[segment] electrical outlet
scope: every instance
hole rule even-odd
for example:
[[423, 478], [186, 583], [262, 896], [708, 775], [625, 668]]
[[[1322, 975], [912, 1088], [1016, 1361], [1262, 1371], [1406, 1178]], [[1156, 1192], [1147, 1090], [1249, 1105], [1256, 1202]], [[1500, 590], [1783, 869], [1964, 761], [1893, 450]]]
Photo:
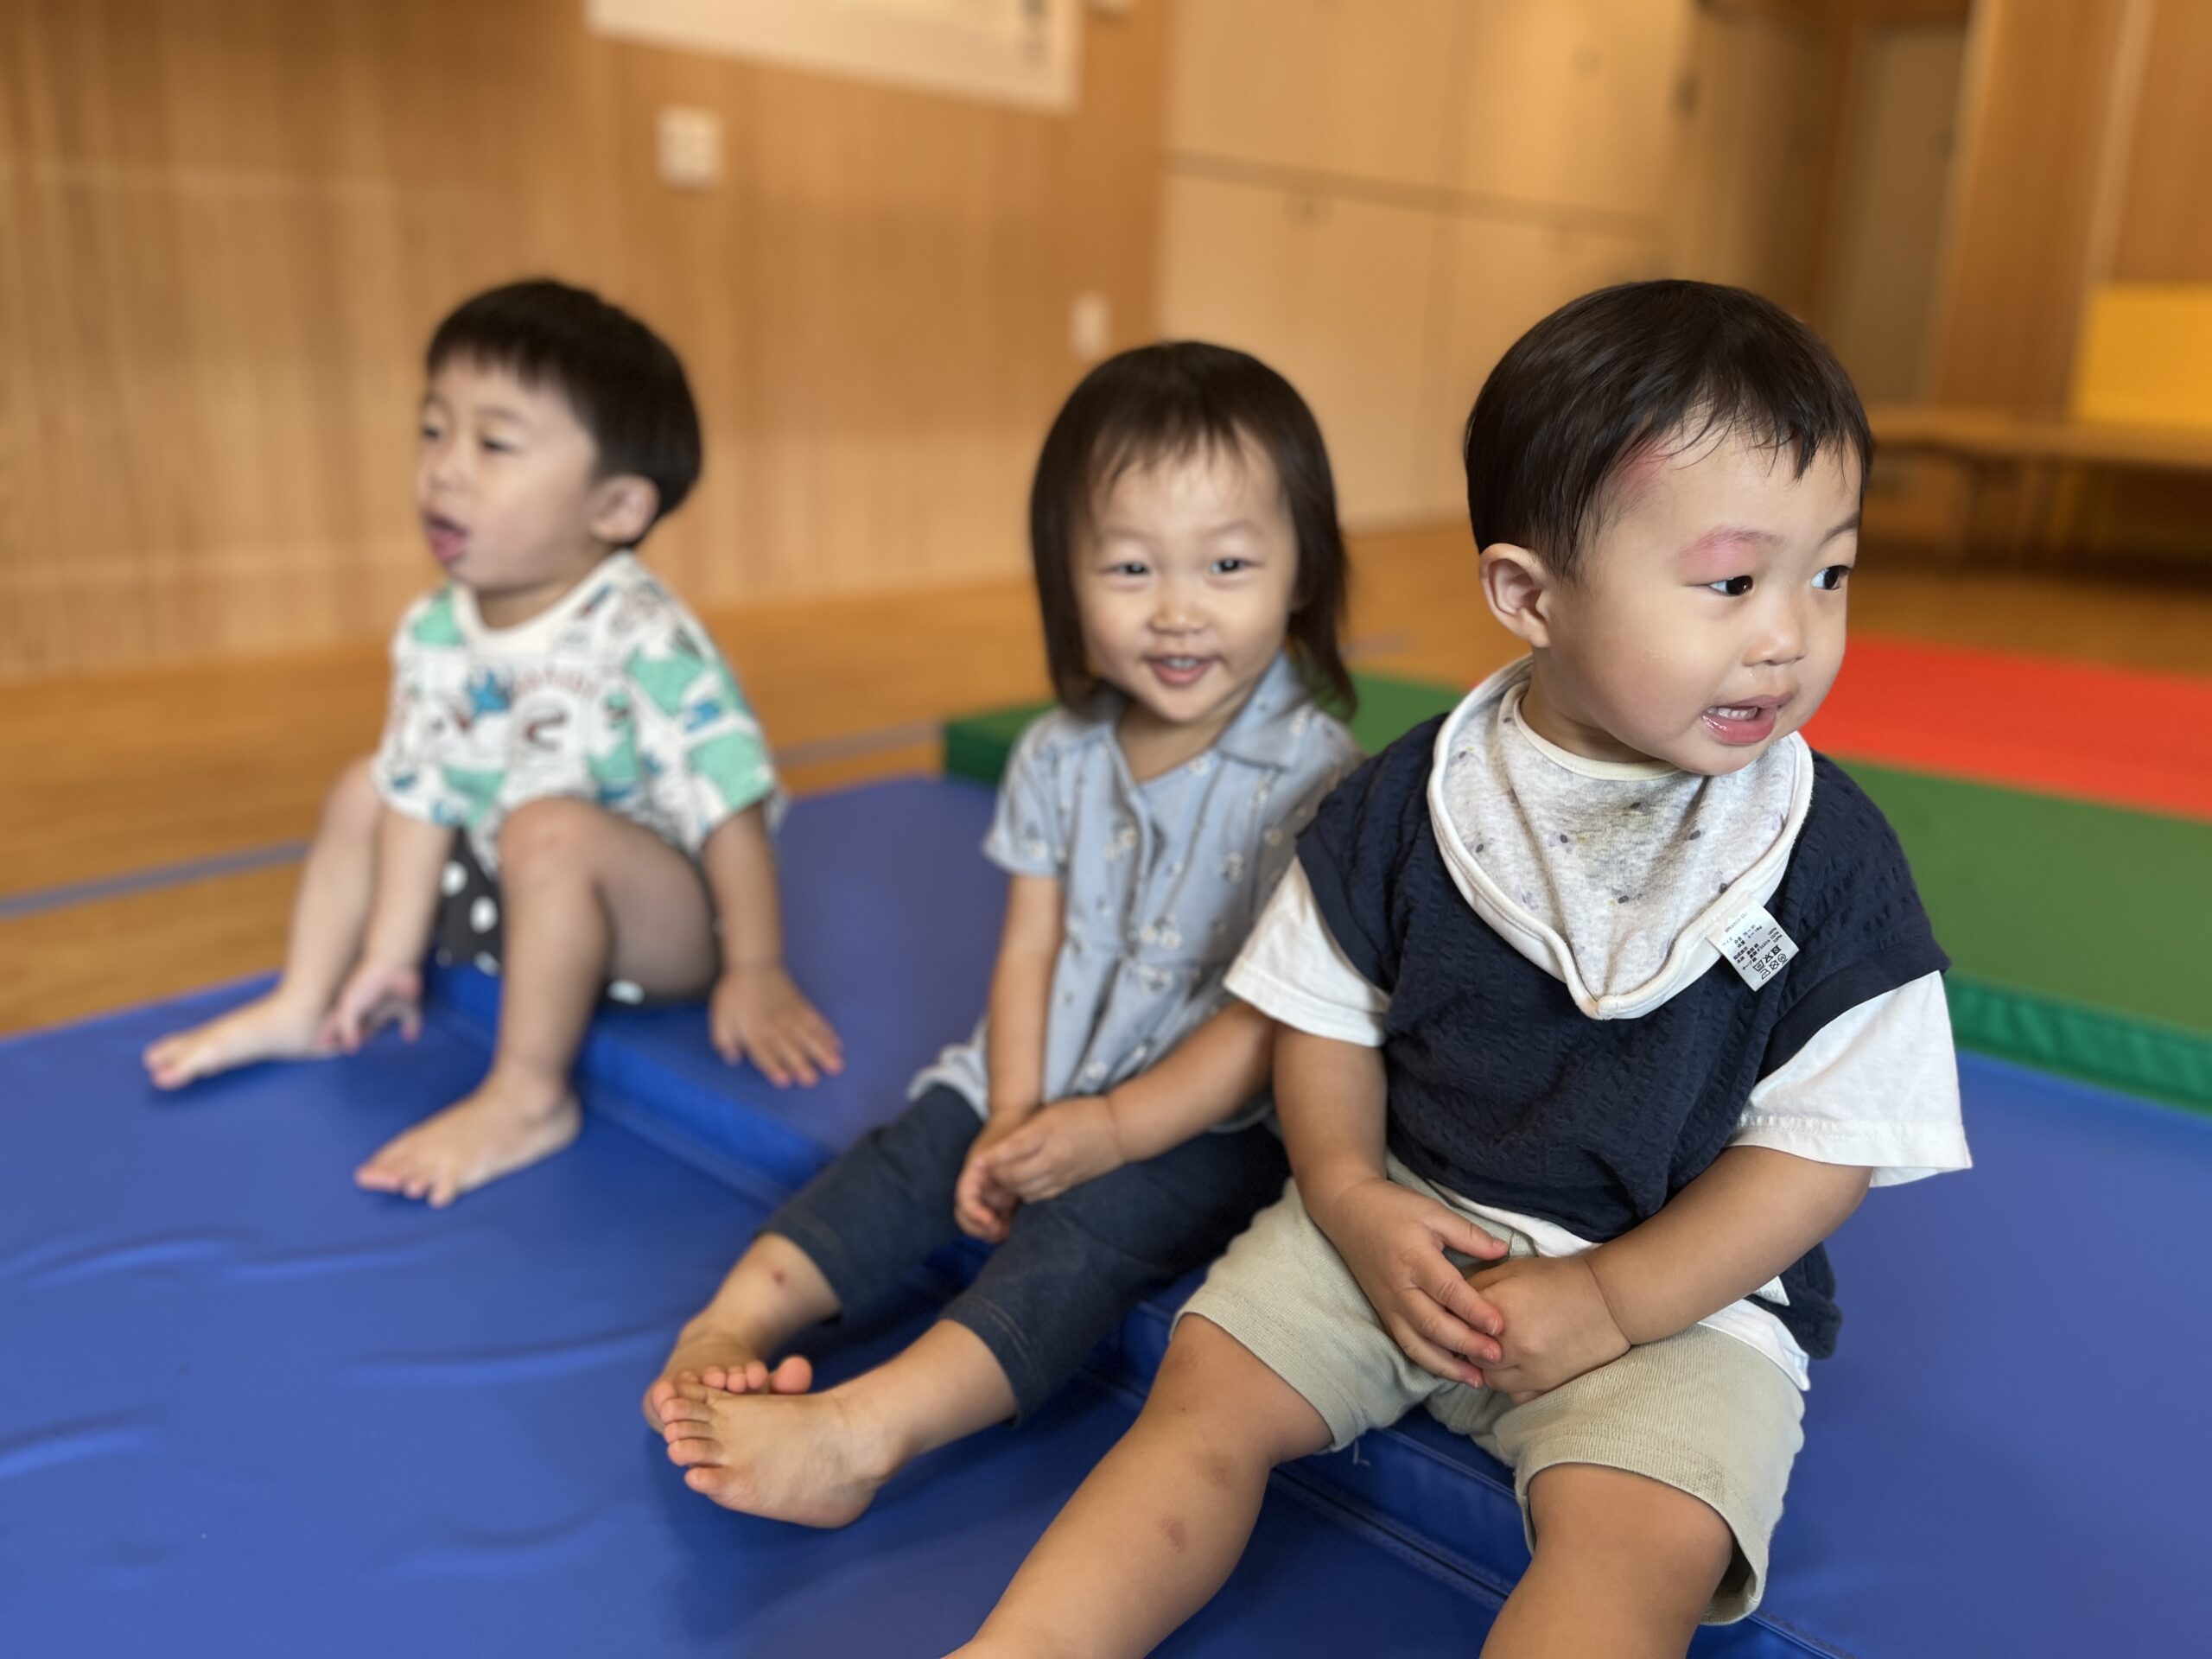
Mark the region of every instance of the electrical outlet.
[[659, 111], [657, 124], [657, 149], [658, 173], [663, 181], [674, 188], [704, 191], [719, 185], [722, 175], [722, 133], [720, 116], [710, 110], [668, 105]]

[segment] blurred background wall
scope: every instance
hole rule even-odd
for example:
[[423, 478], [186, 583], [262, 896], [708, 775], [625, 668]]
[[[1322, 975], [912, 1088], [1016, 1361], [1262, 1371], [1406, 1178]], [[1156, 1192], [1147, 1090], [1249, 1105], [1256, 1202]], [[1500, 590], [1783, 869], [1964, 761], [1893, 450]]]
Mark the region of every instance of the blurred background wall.
[[[696, 604], [977, 580], [1020, 569], [1027, 474], [1044, 426], [1078, 366], [1068, 346], [1071, 296], [1103, 295], [1116, 347], [1150, 333], [1165, 11], [1153, 3], [1086, 33], [1080, 109], [1064, 118], [603, 39], [586, 32], [582, 0], [5, 0], [0, 6], [0, 673], [378, 638], [428, 575], [412, 501], [412, 434], [423, 346], [442, 313], [474, 289], [542, 271], [596, 287], [662, 329], [688, 363], [710, 443], [702, 489], [652, 541], [652, 558]], [[656, 117], [669, 106], [712, 112], [722, 130], [721, 182], [680, 191], [657, 175]]]
[[[439, 314], [476, 287], [540, 270], [597, 286], [664, 330], [693, 372], [711, 444], [702, 491], [652, 542], [653, 557], [701, 605], [930, 587], [1020, 575], [1026, 475], [1049, 412], [1090, 356], [1164, 333], [1225, 339], [1276, 361], [1320, 410], [1355, 526], [1449, 523], [1461, 513], [1456, 430], [1482, 374], [1521, 328], [1594, 284], [1667, 272], [1747, 283], [1827, 332], [1874, 402], [2059, 416], [2068, 409], [2085, 314], [2107, 283], [2212, 284], [2212, 3], [2173, 0], [1141, 0], [1085, 5], [1077, 109], [1046, 115], [592, 35], [582, 0], [10, 0], [0, 7], [0, 677], [377, 638], [425, 575], [411, 503], [411, 424], [422, 343]], [[2123, 469], [2068, 477], [2067, 559], [2211, 570], [2212, 492], [2199, 475]], [[1959, 556], [1960, 469], [1902, 456], [1875, 480], [1869, 543]], [[679, 190], [658, 173], [657, 122], [671, 106], [708, 112], [721, 131], [719, 180]], [[1980, 489], [2052, 488], [1999, 470]]]

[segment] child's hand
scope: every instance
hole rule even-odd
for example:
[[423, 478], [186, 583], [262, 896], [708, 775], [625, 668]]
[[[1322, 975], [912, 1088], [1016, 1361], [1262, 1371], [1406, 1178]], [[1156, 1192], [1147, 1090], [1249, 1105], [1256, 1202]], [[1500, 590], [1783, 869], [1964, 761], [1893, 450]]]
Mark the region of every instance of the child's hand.
[[823, 1073], [836, 1074], [842, 1070], [842, 1043], [834, 1030], [803, 995], [780, 965], [728, 969], [720, 978], [712, 991], [709, 1009], [709, 1035], [714, 1046], [728, 1063], [734, 1065], [747, 1056], [772, 1083], [781, 1088], [794, 1081], [810, 1088]]
[[1473, 1287], [1445, 1251], [1493, 1261], [1510, 1247], [1442, 1204], [1377, 1174], [1342, 1190], [1314, 1217], [1350, 1268], [1390, 1336], [1414, 1363], [1438, 1376], [1480, 1387], [1487, 1381], [1481, 1366], [1496, 1362], [1501, 1351], [1495, 1338], [1505, 1326], [1503, 1315]]
[[970, 1146], [956, 1185], [954, 1202], [956, 1223], [967, 1236], [995, 1244], [1004, 1241], [1020, 1199], [995, 1173], [990, 1164], [996, 1147], [1026, 1126], [1036, 1115], [1033, 1112], [1002, 1114], [990, 1117]]
[[1558, 1258], [1522, 1257], [1469, 1272], [1469, 1283], [1503, 1313], [1502, 1357], [1489, 1366], [1488, 1382], [1518, 1405], [1623, 1356], [1631, 1345], [1621, 1333], [1587, 1257], [1580, 1255]]
[[1078, 1096], [1062, 1099], [1039, 1111], [990, 1147], [982, 1161], [985, 1176], [1024, 1203], [1042, 1202], [1122, 1166], [1125, 1161], [1116, 1116], [1105, 1096]]
[[404, 1039], [412, 1042], [421, 1031], [422, 975], [416, 965], [381, 963], [365, 960], [356, 966], [341, 986], [318, 1031], [317, 1046], [356, 1053], [369, 1037], [386, 1025], [397, 1025]]

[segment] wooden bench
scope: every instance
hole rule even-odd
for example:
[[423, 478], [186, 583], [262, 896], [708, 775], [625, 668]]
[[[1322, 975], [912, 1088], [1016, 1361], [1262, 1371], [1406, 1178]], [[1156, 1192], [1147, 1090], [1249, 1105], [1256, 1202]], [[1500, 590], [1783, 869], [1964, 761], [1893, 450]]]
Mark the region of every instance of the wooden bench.
[[2087, 308], [2069, 411], [2063, 416], [2022, 415], [1995, 410], [1928, 404], [1876, 405], [1868, 413], [1882, 452], [1938, 456], [1963, 468], [1967, 487], [1956, 531], [1957, 549], [2020, 554], [2056, 553], [2075, 539], [2088, 474], [2099, 469], [2212, 474], [2212, 284], [2108, 284], [2094, 289]]

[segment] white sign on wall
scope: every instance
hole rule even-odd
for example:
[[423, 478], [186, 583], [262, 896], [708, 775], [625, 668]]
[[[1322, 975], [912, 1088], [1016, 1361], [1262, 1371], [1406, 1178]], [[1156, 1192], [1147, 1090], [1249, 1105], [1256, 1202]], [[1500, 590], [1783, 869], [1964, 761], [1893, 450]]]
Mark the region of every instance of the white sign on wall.
[[596, 32], [671, 48], [757, 58], [787, 66], [1050, 111], [1071, 111], [1078, 96], [1080, 0], [584, 0], [588, 26]]

